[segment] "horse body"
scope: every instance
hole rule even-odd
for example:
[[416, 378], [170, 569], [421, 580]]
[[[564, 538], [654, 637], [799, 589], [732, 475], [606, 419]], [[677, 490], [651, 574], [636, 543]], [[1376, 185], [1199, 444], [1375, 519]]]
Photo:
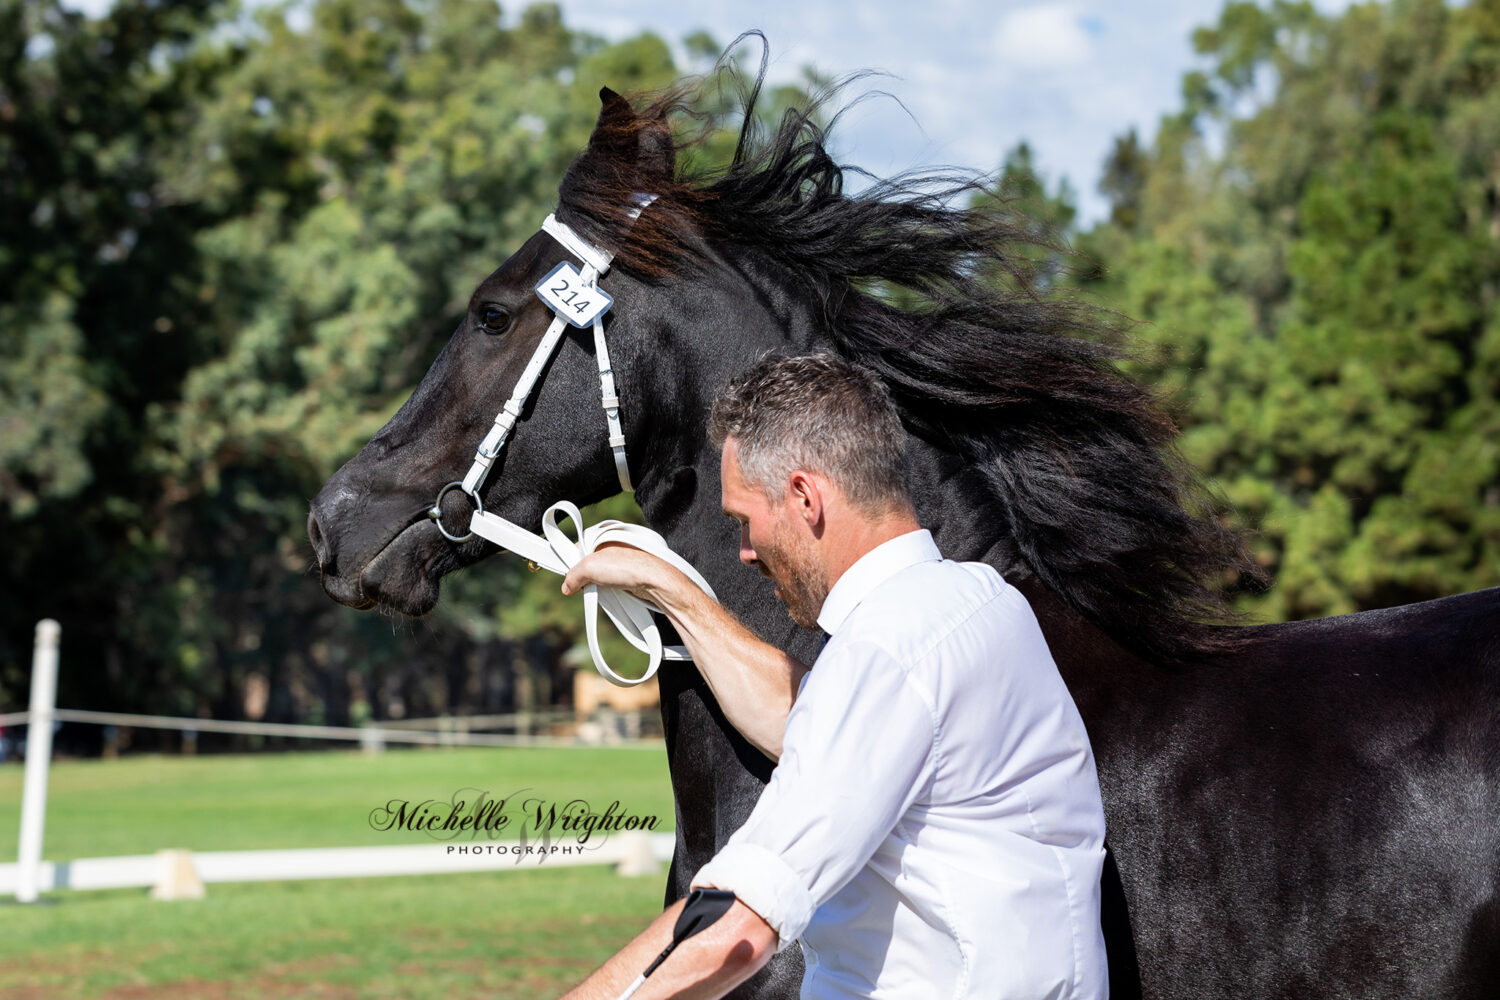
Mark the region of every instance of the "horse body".
[[[1265, 641], [1252, 651], [1182, 671], [1140, 667], [1106, 705], [1101, 697], [1082, 707], [1098, 758], [1113, 859], [1129, 906], [1141, 995], [1152, 997], [1493, 997], [1500, 982], [1500, 913], [1496, 899], [1500, 791], [1496, 707], [1500, 702], [1500, 590], [1495, 589], [1399, 608], [1258, 628]], [[1066, 678], [1092, 672], [1074, 657], [1058, 655]], [[1097, 676], [1079, 686], [1098, 690]]]
[[[1385, 611], [1235, 631], [1238, 641], [1193, 663], [1165, 664], [1119, 644], [1044, 580], [1019, 539], [1015, 511], [998, 502], [977, 464], [943, 446], [940, 433], [912, 436], [912, 487], [920, 519], [949, 558], [987, 561], [1027, 593], [1089, 730], [1103, 790], [1110, 848], [1104, 915], [1115, 997], [1493, 997], [1500, 969], [1500, 589]], [[688, 272], [612, 272], [605, 282], [617, 301], [607, 324], [641, 510], [754, 632], [810, 663], [817, 637], [794, 626], [764, 580], [737, 562], [737, 528], [720, 512], [719, 456], [704, 434], [711, 393], [767, 350], [842, 349], [829, 335], [831, 302], [771, 254], [711, 237], [686, 217], [668, 220], [694, 264]], [[309, 527], [329, 594], [346, 603], [421, 613], [435, 603], [440, 575], [493, 553], [485, 542], [446, 543], [423, 514], [439, 486], [457, 477], [550, 318], [529, 290], [565, 253], [540, 233], [479, 286], [468, 318], [405, 406], [318, 494]], [[594, 502], [616, 491], [589, 342], [577, 331], [567, 337], [488, 480], [485, 508], [534, 527], [551, 500]], [[751, 811], [774, 765], [734, 732], [695, 669], [670, 665], [658, 675], [678, 824], [666, 898], [675, 900]], [[736, 991], [738, 997], [795, 997], [803, 969], [793, 948]], [[608, 127], [608, 97], [592, 152], [623, 156]], [[451, 525], [468, 515], [456, 495], [444, 507]], [[497, 308], [508, 316], [501, 331], [479, 321]], [[644, 138], [632, 157], [660, 157]], [[568, 180], [558, 213], [569, 211]]]

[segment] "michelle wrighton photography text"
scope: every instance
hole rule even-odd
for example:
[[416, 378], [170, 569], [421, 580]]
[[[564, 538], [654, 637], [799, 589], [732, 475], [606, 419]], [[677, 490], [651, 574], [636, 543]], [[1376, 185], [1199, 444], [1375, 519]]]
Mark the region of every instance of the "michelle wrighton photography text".
[[581, 798], [559, 801], [527, 794], [528, 788], [500, 798], [483, 789], [467, 788], [455, 792], [447, 799], [391, 799], [369, 812], [369, 823], [374, 830], [422, 832], [439, 841], [518, 838], [524, 843], [535, 838], [549, 844], [554, 839], [568, 839], [583, 847], [596, 846], [612, 832], [656, 832], [661, 824], [657, 815], [631, 812], [616, 799], [600, 810]]

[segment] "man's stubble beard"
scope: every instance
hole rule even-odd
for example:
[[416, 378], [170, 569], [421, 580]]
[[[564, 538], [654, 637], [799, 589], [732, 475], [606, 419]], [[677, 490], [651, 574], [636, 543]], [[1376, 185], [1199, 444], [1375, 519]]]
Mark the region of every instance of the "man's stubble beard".
[[775, 533], [771, 552], [762, 554], [761, 561], [780, 591], [780, 599], [786, 604], [790, 617], [801, 628], [817, 631], [819, 627], [817, 619], [828, 593], [828, 588], [810, 542], [789, 529], [778, 529]]

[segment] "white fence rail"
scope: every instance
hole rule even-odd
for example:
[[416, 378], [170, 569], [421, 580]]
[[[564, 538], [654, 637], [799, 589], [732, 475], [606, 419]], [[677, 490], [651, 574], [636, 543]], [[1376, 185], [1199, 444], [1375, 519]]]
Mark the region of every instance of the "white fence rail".
[[[673, 834], [617, 833], [580, 846], [573, 838], [529, 841], [453, 843], [310, 849], [200, 852], [162, 851], [155, 854], [41, 862], [37, 870], [36, 887], [42, 891], [111, 889], [151, 887], [162, 890], [179, 877], [178, 867], [186, 856], [201, 883], [221, 883], [464, 873], [518, 868], [614, 864], [625, 874], [647, 873], [672, 856]], [[0, 864], [0, 893], [16, 893], [21, 875], [20, 864]]]
[[[438, 732], [380, 727], [341, 727], [317, 725], [229, 721], [193, 718], [180, 718], [68, 709], [57, 709], [51, 714], [55, 720], [146, 728], [171, 729], [196, 733], [207, 732], [353, 741], [363, 743], [402, 743], [449, 746], [573, 748], [583, 746], [596, 746], [573, 738], [460, 732]], [[611, 742], [610, 748], [659, 749], [661, 741], [655, 740]]]

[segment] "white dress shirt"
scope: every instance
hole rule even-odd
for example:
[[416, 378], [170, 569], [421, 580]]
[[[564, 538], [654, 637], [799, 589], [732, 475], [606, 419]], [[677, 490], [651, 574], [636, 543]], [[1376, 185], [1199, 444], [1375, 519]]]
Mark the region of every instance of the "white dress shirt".
[[786, 723], [782, 757], [751, 816], [692, 882], [731, 890], [779, 934], [779, 949], [800, 940], [806, 964], [801, 998], [1003, 998], [1093, 1000], [1107, 996], [1105, 955], [1099, 917], [1104, 821], [1094, 761], [1080, 716], [1060, 677], [1028, 601], [986, 564], [944, 561], [927, 530], [892, 538], [863, 556], [833, 585], [818, 619], [831, 638], [804, 680]]

